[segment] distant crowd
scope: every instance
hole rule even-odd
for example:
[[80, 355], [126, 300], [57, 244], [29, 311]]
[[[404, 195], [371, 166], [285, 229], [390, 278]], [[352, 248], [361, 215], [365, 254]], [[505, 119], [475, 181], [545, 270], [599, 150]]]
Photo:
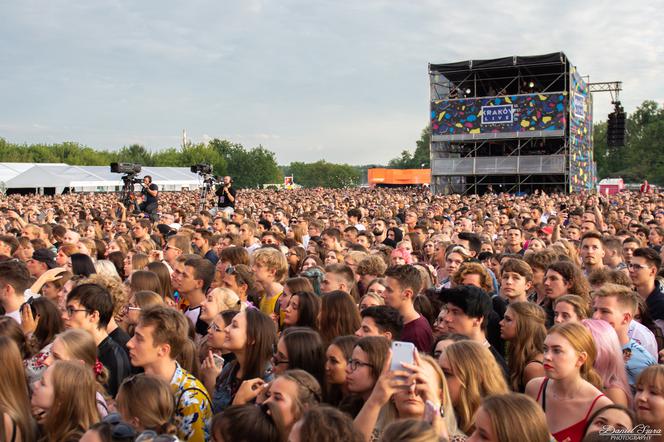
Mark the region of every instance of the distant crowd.
[[644, 192], [510, 195], [434, 195], [423, 189], [362, 189], [236, 190], [229, 176], [201, 203], [198, 192], [161, 192], [148, 181], [135, 204], [126, 207], [115, 194], [17, 195], [0, 196], [0, 366], [0, 442], [216, 441], [316, 442], [363, 441], [605, 441], [641, 435], [652, 441], [664, 439], [664, 307], [664, 194]]

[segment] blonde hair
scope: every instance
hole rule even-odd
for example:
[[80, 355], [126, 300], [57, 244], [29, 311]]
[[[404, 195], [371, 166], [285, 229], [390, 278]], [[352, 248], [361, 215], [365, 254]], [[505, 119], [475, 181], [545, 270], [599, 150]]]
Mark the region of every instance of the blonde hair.
[[252, 262], [264, 265], [267, 269], [275, 271], [275, 282], [282, 283], [288, 275], [288, 263], [285, 256], [281, 251], [271, 248], [261, 248], [254, 251], [252, 258]]
[[[175, 427], [171, 424], [171, 418], [174, 412], [173, 394], [168, 383], [160, 378], [143, 374], [138, 374], [125, 379], [119, 389], [117, 396], [117, 408], [125, 419], [137, 418], [141, 426], [154, 432], [174, 434]], [[135, 399], [140, 397], [140, 401]]]
[[583, 324], [575, 322], [569, 322], [555, 325], [549, 330], [548, 335], [557, 334], [566, 339], [577, 353], [584, 353], [588, 356], [580, 369], [581, 377], [590, 383], [598, 389], [602, 391], [603, 385], [602, 379], [594, 368], [594, 365], [597, 353], [594, 341], [591, 332]]
[[100, 418], [96, 402], [96, 386], [92, 371], [87, 366], [75, 361], [57, 361], [48, 369], [52, 370], [53, 394], [54, 399], [53, 406], [48, 410], [44, 423], [44, 440], [51, 442], [64, 442], [80, 438], [94, 423], [98, 422]]
[[230, 289], [223, 287], [217, 287], [209, 292], [207, 296], [213, 296], [220, 312], [227, 310], [232, 310], [239, 311], [243, 306], [238, 295]]
[[485, 398], [482, 404], [482, 408], [489, 416], [497, 440], [505, 442], [519, 442], [523, 441], [534, 442], [550, 442], [550, 437], [546, 417], [541, 407], [531, 398], [523, 394], [513, 394], [495, 395]]
[[[94, 368], [97, 361], [97, 347], [91, 334], [81, 329], [69, 329], [56, 336], [72, 360], [81, 361], [89, 368], [91, 372], [94, 372]], [[102, 372], [96, 375], [96, 379], [99, 384], [97, 390], [104, 391], [103, 385], [108, 381], [108, 372], [106, 368], [102, 368]]]
[[451, 344], [445, 351], [450, 368], [461, 384], [461, 394], [458, 403], [454, 406], [459, 426], [462, 431], [467, 434], [471, 433], [474, 427], [473, 422], [474, 415], [481, 404], [482, 398], [488, 395], [509, 393], [503, 372], [489, 349], [477, 342], [466, 340]]
[[656, 364], [648, 367], [643, 370], [640, 374], [637, 379], [636, 385], [637, 389], [642, 387], [645, 385], [653, 386], [661, 393], [659, 394], [664, 394], [664, 365], [660, 364]]
[[429, 423], [422, 420], [410, 419], [405, 419], [393, 422], [386, 427], [380, 440], [383, 442], [428, 442], [440, 440], [433, 427]]
[[638, 295], [628, 287], [617, 284], [607, 283], [594, 292], [594, 297], [615, 297], [620, 305], [628, 309], [634, 317], [637, 310], [638, 304]]
[[[17, 344], [10, 337], [4, 336], [0, 336], [0, 365], [3, 371], [2, 376], [0, 376], [0, 418], [3, 414], [7, 414], [20, 432], [21, 439], [28, 442], [34, 438], [34, 429], [32, 423], [32, 417], [29, 394], [27, 386], [27, 382], [21, 354]], [[0, 419], [0, 432], [3, 438], [5, 437], [4, 419]]]
[[146, 290], [142, 290], [134, 293], [133, 295], [137, 305], [142, 309], [147, 309], [156, 306], [160, 306], [165, 305], [164, 300], [161, 295], [153, 291]]
[[515, 302], [507, 307], [515, 313], [516, 331], [515, 339], [510, 341], [509, 350], [509, 356], [510, 382], [511, 386], [514, 391], [522, 391], [525, 386], [523, 377], [526, 367], [530, 362], [534, 361], [537, 356], [542, 354], [543, 345], [546, 334], [546, 313], [541, 307], [533, 303], [527, 302]]

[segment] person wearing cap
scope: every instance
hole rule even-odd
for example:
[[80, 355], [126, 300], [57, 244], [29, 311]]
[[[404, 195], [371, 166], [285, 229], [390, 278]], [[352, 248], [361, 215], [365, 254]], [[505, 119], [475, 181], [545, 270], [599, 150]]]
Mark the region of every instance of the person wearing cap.
[[32, 277], [38, 278], [49, 269], [53, 269], [57, 266], [55, 260], [56, 255], [49, 249], [45, 248], [41, 248], [34, 251], [31, 258], [27, 260], [26, 264], [29, 272]]

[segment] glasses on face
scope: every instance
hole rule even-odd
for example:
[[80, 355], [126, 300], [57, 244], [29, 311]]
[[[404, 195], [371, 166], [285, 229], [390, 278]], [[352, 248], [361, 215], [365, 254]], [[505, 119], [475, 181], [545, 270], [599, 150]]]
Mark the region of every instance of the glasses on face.
[[631, 270], [637, 271], [641, 269], [645, 269], [649, 267], [646, 265], [632, 263], [627, 265], [627, 267]]
[[235, 267], [233, 266], [229, 266], [225, 269], [225, 273], [229, 275], [235, 275], [237, 272]]
[[173, 249], [177, 251], [181, 251], [181, 249], [173, 246], [171, 245], [166, 245], [163, 250], [166, 251], [170, 249]]
[[356, 359], [349, 359], [348, 362], [348, 366], [350, 369], [350, 371], [356, 371], [358, 367], [363, 366], [372, 367], [373, 369], [373, 365], [368, 363], [363, 362]]
[[88, 310], [86, 309], [78, 309], [72, 306], [67, 306], [65, 310], [68, 316], [72, 316], [75, 312], [86, 311]]
[[209, 327], [208, 329], [213, 332], [221, 332], [225, 329], [224, 328], [213, 322], [212, 322]]

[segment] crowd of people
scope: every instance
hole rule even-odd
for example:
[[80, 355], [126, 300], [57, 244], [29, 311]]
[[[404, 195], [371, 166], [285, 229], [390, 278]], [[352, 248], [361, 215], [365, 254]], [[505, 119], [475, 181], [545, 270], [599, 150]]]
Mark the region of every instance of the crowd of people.
[[566, 442], [609, 440], [612, 435], [646, 435], [648, 440], [664, 440], [664, 366], [657, 363], [664, 350], [664, 287], [661, 280], [664, 251], [664, 195], [626, 192], [621, 194], [433, 195], [422, 189], [368, 189], [232, 190], [229, 177], [205, 210], [199, 212], [199, 194], [194, 192], [154, 193], [149, 214], [126, 209], [113, 194], [13, 195], [0, 197], [0, 357], [4, 373], [0, 378], [0, 441], [227, 441], [503, 441]]

